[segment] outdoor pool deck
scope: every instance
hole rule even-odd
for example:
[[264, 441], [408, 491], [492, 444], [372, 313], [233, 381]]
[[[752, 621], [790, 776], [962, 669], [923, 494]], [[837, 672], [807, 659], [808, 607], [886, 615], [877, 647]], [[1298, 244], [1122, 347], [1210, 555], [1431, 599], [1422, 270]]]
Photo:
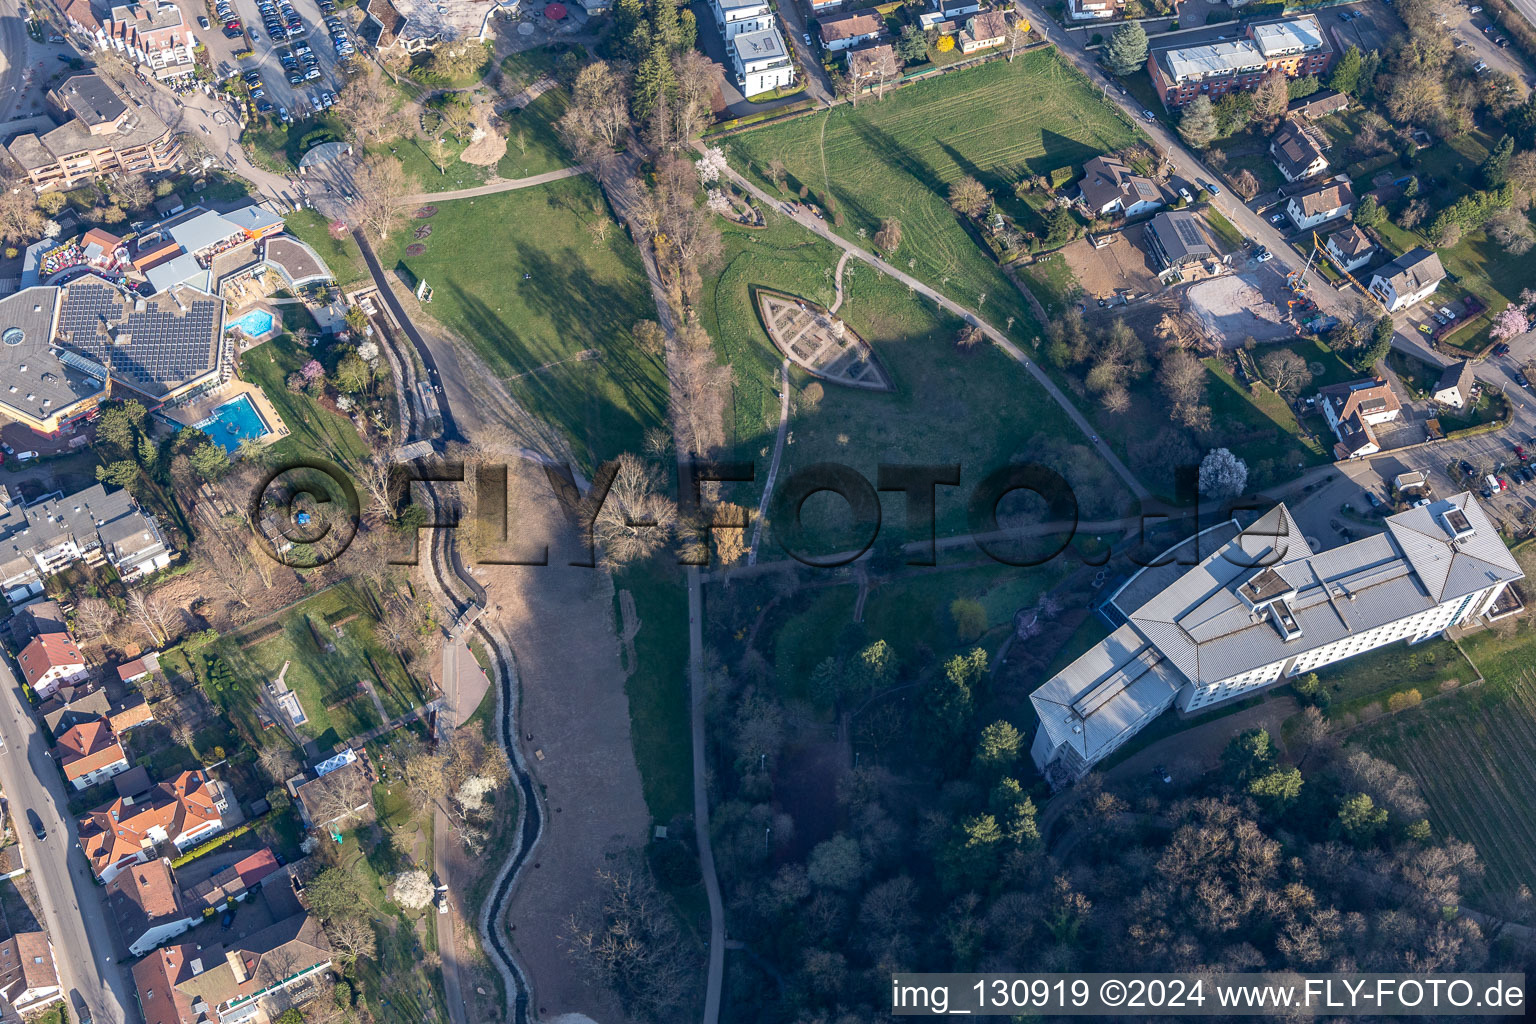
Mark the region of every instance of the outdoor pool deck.
[[[196, 427], [216, 416], [219, 408], [239, 400], [242, 395], [249, 401], [267, 428], [267, 432], [255, 439], [259, 444], [268, 445], [287, 436], [289, 432], [276, 410], [258, 386], [246, 381], [232, 379], [227, 384], [194, 402], [163, 412], [168, 418], [185, 427]], [[227, 437], [210, 434], [215, 440], [229, 449], [236, 446], [225, 444]]]

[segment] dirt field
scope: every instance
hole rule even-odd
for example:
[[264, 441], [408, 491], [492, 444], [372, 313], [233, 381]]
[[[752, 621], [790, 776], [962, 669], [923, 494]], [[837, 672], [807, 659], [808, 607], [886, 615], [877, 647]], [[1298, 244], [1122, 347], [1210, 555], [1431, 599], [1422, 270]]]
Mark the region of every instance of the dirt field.
[[565, 951], [570, 919], [598, 893], [596, 875], [627, 850], [645, 844], [650, 823], [629, 738], [630, 719], [615, 631], [611, 577], [566, 564], [579, 554], [564, 515], [555, 506], [542, 473], [512, 459], [510, 486], [518, 513], [518, 548], [550, 544], [548, 567], [485, 567], [483, 576], [494, 609], [516, 652], [521, 686], [523, 744], [545, 798], [546, 830], [532, 864], [524, 873], [510, 906], [511, 940], [532, 981], [538, 1017], [545, 1018], [578, 1011], [606, 1024], [616, 1024], [625, 1018], [613, 995], [595, 987]]
[[1074, 241], [1062, 249], [1063, 257], [1087, 296], [1094, 298], [1107, 298], [1121, 291], [1141, 295], [1157, 290], [1160, 286], [1151, 259], [1143, 247], [1144, 225], [1135, 225], [1112, 236], [1112, 243], [1097, 249], [1085, 239]]
[[1293, 328], [1283, 320], [1284, 310], [1276, 305], [1261, 289], [1261, 280], [1252, 274], [1220, 276], [1192, 285], [1185, 294], [1189, 311], [1204, 325], [1207, 331], [1229, 349], [1238, 348], [1249, 335], [1259, 341], [1278, 340], [1295, 336]]

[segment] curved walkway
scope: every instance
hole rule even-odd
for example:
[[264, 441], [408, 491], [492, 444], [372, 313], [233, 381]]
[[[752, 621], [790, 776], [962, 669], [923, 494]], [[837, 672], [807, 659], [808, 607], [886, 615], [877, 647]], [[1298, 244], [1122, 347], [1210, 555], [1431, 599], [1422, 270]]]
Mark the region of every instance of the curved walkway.
[[400, 201], [405, 205], [445, 201], [489, 195], [536, 186], [586, 173], [586, 169], [581, 166], [569, 166], [552, 171], [519, 179], [507, 179], [469, 188], [407, 195]]
[[[1153, 496], [1098, 436], [1095, 428], [1047, 374], [1042, 370], [1013, 342], [1000, 331], [974, 313], [949, 299], [941, 293], [835, 233], [822, 221], [807, 213], [784, 214], [802, 226], [842, 249], [845, 253], [870, 264], [951, 313], [980, 328], [991, 341], [1023, 366], [1088, 439], [1097, 453], [1123, 481], [1136, 497], [1145, 501]], [[732, 168], [725, 171], [735, 183], [771, 208], [783, 213], [785, 204], [758, 187]]]

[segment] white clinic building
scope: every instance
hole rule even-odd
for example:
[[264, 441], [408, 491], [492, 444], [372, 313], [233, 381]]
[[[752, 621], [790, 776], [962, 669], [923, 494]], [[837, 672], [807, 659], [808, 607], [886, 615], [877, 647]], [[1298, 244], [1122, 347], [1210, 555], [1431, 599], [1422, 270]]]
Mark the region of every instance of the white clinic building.
[[1245, 529], [1231, 519], [1175, 546], [1127, 581], [1106, 602], [1103, 613], [1122, 623], [1112, 634], [1037, 689], [1031, 697], [1040, 722], [1031, 750], [1035, 763], [1053, 784], [1076, 780], [1170, 706], [1190, 712], [1249, 695], [1259, 689], [1397, 641], [1420, 642], [1480, 616], [1495, 619], [1520, 609], [1507, 586], [1524, 575], [1472, 493], [1463, 493], [1386, 518], [1386, 532], [1314, 553], [1283, 503]]

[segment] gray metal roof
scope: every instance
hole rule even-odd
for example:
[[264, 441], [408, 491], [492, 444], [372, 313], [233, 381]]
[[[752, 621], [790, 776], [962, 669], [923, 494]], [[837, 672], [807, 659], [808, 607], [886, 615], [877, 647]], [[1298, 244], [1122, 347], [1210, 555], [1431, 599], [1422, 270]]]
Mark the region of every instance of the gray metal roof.
[[188, 253], [195, 253], [241, 232], [241, 227], [215, 211], [204, 211], [196, 216], [169, 227], [168, 231], [172, 238]]
[[202, 291], [208, 291], [210, 287], [210, 272], [201, 267], [194, 256], [189, 253], [184, 253], [169, 261], [152, 267], [145, 274], [155, 293], [163, 292], [179, 284], [188, 283]]

